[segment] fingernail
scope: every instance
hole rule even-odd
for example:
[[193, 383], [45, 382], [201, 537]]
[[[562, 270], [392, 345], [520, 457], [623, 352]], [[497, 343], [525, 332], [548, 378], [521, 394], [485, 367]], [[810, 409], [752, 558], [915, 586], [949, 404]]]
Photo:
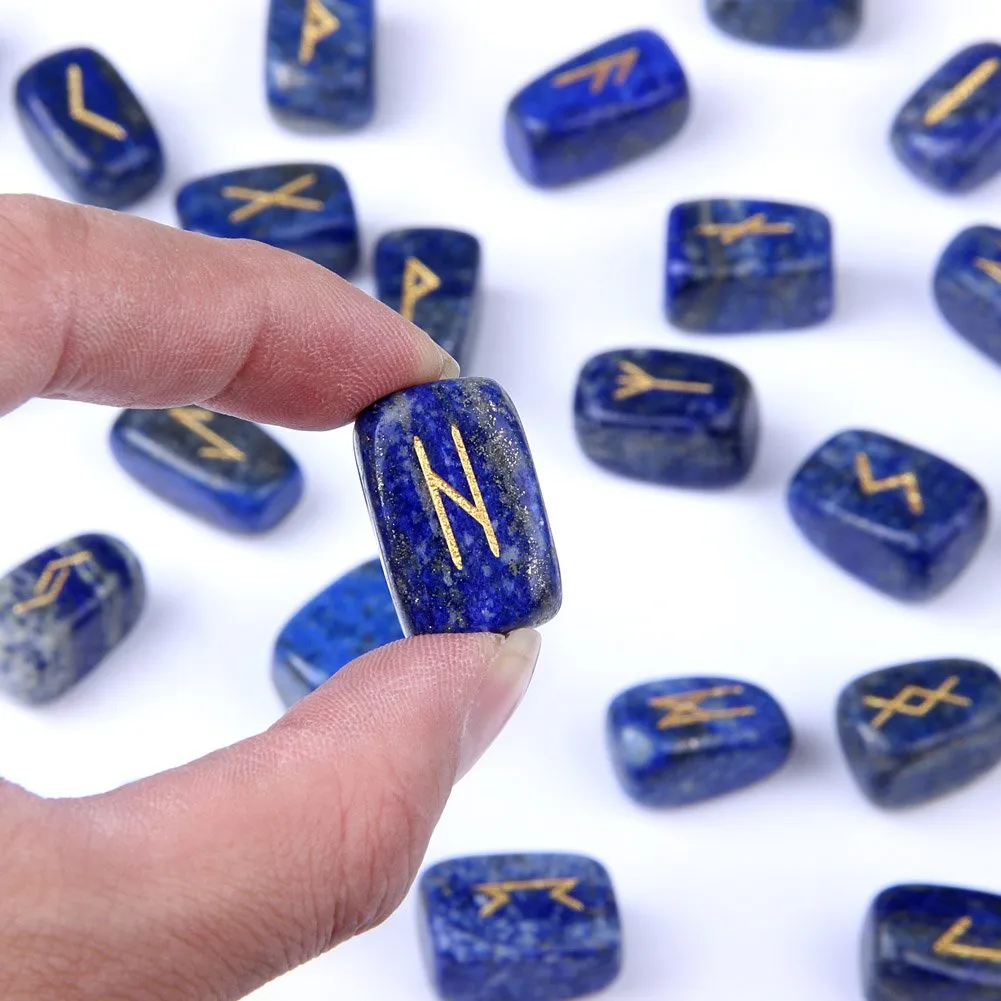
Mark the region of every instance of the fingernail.
[[460, 367], [456, 360], [448, 353], [439, 348], [442, 356], [442, 369], [439, 379], [457, 379], [460, 375]]
[[521, 629], [512, 633], [503, 641], [491, 665], [468, 715], [460, 751], [457, 781], [469, 771], [499, 734], [520, 703], [531, 681], [541, 646], [541, 636], [535, 629]]

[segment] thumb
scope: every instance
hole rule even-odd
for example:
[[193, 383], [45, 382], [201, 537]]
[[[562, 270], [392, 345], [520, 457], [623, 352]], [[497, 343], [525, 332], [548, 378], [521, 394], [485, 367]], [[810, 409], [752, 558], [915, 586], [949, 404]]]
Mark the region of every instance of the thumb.
[[[520, 630], [505, 638], [486, 635], [420, 636], [389, 645], [356, 660], [261, 735], [177, 769], [93, 798], [45, 802], [17, 794], [10, 803], [32, 819], [11, 818], [21, 856], [44, 844], [44, 859], [29, 858], [19, 873], [38, 872], [28, 899], [9, 902], [19, 913], [7, 916], [0, 901], [0, 928], [10, 919], [15, 931], [0, 938], [0, 969], [36, 970], [36, 980], [2, 994], [41, 1001], [119, 997], [180, 1001], [236, 998], [382, 920], [400, 903], [415, 875], [453, 783], [485, 750], [521, 699], [532, 674], [541, 639], [535, 631]], [[44, 962], [8, 964], [4, 951], [22, 957], [46, 942]]]

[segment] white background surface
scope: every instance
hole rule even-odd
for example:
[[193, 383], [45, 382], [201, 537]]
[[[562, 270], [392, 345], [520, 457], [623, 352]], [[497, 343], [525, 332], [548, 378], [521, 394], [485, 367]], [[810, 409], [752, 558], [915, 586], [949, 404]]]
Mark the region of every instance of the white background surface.
[[[893, 158], [886, 137], [895, 110], [930, 71], [960, 47], [1001, 34], [996, 0], [872, 0], [865, 30], [850, 48], [826, 54], [792, 54], [740, 44], [714, 31], [697, 0], [505, 0], [379, 0], [379, 113], [369, 128], [338, 138], [306, 138], [283, 131], [266, 113], [262, 77], [265, 0], [177, 0], [153, 10], [120, 0], [6, 0], [0, 13], [0, 91], [10, 96], [16, 75], [38, 56], [72, 44], [96, 44], [122, 70], [156, 121], [170, 161], [166, 182], [137, 211], [174, 224], [173, 191], [191, 177], [231, 167], [312, 158], [341, 166], [353, 186], [366, 250], [365, 289], [373, 240], [389, 227], [449, 224], [477, 232], [485, 249], [484, 329], [469, 373], [496, 377], [520, 406], [542, 479], [562, 562], [566, 604], [545, 635], [536, 681], [509, 729], [452, 797], [428, 859], [493, 850], [571, 850], [593, 854], [609, 866], [620, 897], [625, 937], [625, 972], [605, 996], [616, 1001], [803, 998], [837, 1001], [859, 996], [856, 940], [870, 896], [894, 880], [934, 880], [1000, 890], [1001, 769], [963, 792], [903, 813], [884, 814], [861, 799], [842, 764], [831, 720], [837, 691], [860, 672], [913, 658], [961, 654], [1001, 666], [1001, 538], [994, 530], [968, 574], [934, 603], [908, 608], [844, 576], [801, 540], [784, 509], [784, 486], [800, 460], [826, 436], [851, 424], [895, 434], [958, 462], [1001, 500], [1001, 371], [962, 342], [937, 316], [928, 286], [937, 254], [963, 226], [1001, 220], [1001, 181], [959, 198], [940, 195], [917, 183]], [[131, 543], [145, 564], [152, 591], [144, 621], [118, 653], [62, 701], [41, 710], [0, 703], [0, 772], [44, 795], [88, 794], [181, 762], [265, 728], [281, 713], [268, 676], [272, 642], [285, 619], [333, 578], [375, 553], [346, 430], [324, 434], [275, 432], [302, 462], [309, 483], [303, 505], [270, 537], [233, 539], [166, 506], [117, 469], [105, 441], [114, 412], [81, 404], [32, 403], [1, 421], [0, 570], [78, 531], [110, 531]], [[761, 456], [748, 482], [723, 494], [688, 493], [615, 479], [588, 464], [574, 443], [569, 407], [577, 369], [590, 354], [616, 346], [652, 346], [710, 352], [743, 366], [758, 388], [764, 416]], [[674, 201], [701, 196], [771, 197], [819, 206], [834, 218], [838, 300], [833, 321], [809, 331], [710, 339], [676, 332], [661, 317], [664, 216]], [[528, 79], [604, 37], [644, 25], [660, 30], [679, 54], [694, 93], [691, 120], [673, 143], [632, 166], [564, 191], [541, 193], [524, 186], [507, 161], [499, 134], [507, 98]], [[791, 764], [763, 785], [676, 812], [646, 812], [619, 792], [601, 736], [606, 702], [623, 687], [655, 677], [700, 673], [737, 676], [770, 688], [789, 712], [799, 741]], [[413, 898], [385, 926], [258, 992], [267, 1001], [431, 999], [420, 959]], [[24, 143], [9, 96], [0, 108], [0, 189], [60, 195]]]

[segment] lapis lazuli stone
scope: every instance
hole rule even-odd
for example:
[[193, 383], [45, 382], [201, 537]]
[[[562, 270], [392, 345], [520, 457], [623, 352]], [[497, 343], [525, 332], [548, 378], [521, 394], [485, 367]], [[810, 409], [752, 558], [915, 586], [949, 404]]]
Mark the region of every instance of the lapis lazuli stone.
[[461, 231], [437, 228], [418, 228], [387, 233], [378, 242], [375, 252], [375, 269], [378, 298], [422, 329], [463, 367], [465, 363], [475, 316], [480, 259], [480, 243], [473, 235]]
[[476, 632], [507, 633], [521, 627], [536, 626], [552, 618], [559, 609], [562, 593], [559, 566], [536, 473], [522, 425], [510, 399], [496, 382], [478, 377], [422, 384], [387, 396], [361, 413], [355, 425], [356, 454], [363, 488], [378, 536], [387, 578], [405, 634]]
[[349, 662], [365, 653], [404, 637], [380, 561], [376, 559], [364, 563], [335, 581], [298, 611], [282, 630], [276, 642], [273, 660], [273, 681], [286, 707], [315, 690]]
[[108, 535], [86, 534], [67, 540], [32, 557], [0, 579], [0, 689], [28, 703], [45, 703], [67, 691], [100, 663], [130, 632], [144, 609], [145, 583], [138, 559], [124, 543]]
[[1001, 229], [981, 225], [966, 229], [952, 240], [940, 258], [933, 281], [934, 294], [940, 311], [953, 328], [968, 341], [995, 361], [1001, 364]]
[[707, 11], [712, 21], [726, 33], [746, 41], [795, 49], [820, 49], [838, 47], [849, 41], [857, 34], [862, 22], [862, 0], [707, 0]]
[[541, 187], [556, 186], [604, 172], [650, 151], [674, 137], [687, 119], [690, 104], [687, 80], [679, 61], [663, 39], [653, 31], [641, 30], [616, 37], [576, 56], [526, 86], [512, 100], [507, 110], [505, 133], [507, 147], [516, 169], [530, 182]]
[[747, 786], [774, 773], [790, 756], [793, 738], [789, 723], [779, 704], [766, 691], [745, 682], [719, 678], [693, 677], [669, 679], [642, 684], [617, 695], [608, 709], [606, 729], [608, 744], [615, 771], [625, 791], [635, 800], [649, 806], [678, 806], [706, 800]]
[[353, 127], [364, 125], [371, 119], [374, 109], [375, 81], [374, 77], [375, 21], [374, 0], [271, 0], [267, 34], [266, 83], [269, 105], [279, 118], [295, 124]]
[[900, 599], [919, 600], [935, 596], [955, 580], [973, 558], [987, 531], [989, 502], [983, 489], [970, 475], [946, 461], [913, 446], [870, 430], [847, 430], [832, 437], [805, 461], [791, 481], [787, 501], [794, 521], [813, 544], [838, 565], [875, 588]]
[[815, 324], [827, 319], [833, 310], [833, 260], [831, 223], [825, 214], [814, 209], [775, 202], [715, 199], [682, 203], [672, 209], [668, 218], [666, 280], [666, 313], [671, 322], [684, 330], [707, 333], [730, 333], [798, 328]]
[[883, 669], [856, 679], [841, 692], [837, 708], [837, 725], [841, 744], [851, 771], [865, 795], [880, 806], [895, 807], [919, 803], [956, 789], [1001, 762], [1001, 679], [991, 668], [976, 662], [959, 659], [936, 659]]
[[756, 401], [751, 384], [742, 371], [724, 361], [704, 356], [659, 350], [623, 349], [601, 354], [587, 361], [578, 378], [574, 408], [577, 439], [586, 455], [601, 466], [621, 474], [658, 483], [697, 487], [721, 487], [740, 482], [749, 472], [756, 452], [758, 424]]
[[257, 534], [271, 528], [284, 518], [298, 502], [303, 490], [303, 478], [298, 465], [288, 452], [255, 423], [192, 406], [158, 410], [124, 410], [111, 428], [111, 450], [123, 468], [148, 488], [183, 509], [230, 531]]
[[977, 187], [1001, 170], [1001, 45], [992, 42], [973, 45], [956, 54], [932, 75], [904, 105], [894, 122], [890, 140], [898, 157], [911, 172], [927, 183], [945, 191], [962, 192]]
[[154, 188], [164, 174], [164, 159], [159, 138], [145, 110], [120, 74], [104, 56], [90, 48], [75, 48], [53, 54], [29, 67], [16, 83], [16, 105], [27, 136], [35, 152], [64, 189], [77, 201], [120, 210], [134, 204]]
[[600, 863], [582, 855], [540, 853], [466, 857], [439, 863], [424, 871], [419, 884], [423, 939], [428, 967], [439, 994], [447, 1001], [552, 1001], [577, 997], [603, 989], [615, 979], [621, 967], [622, 936], [617, 904], [609, 875]]
[[864, 995], [868, 1001], [994, 1001], [1001, 996], [1001, 897], [980, 891], [948, 886], [912, 884], [893, 886], [882, 891], [872, 903], [864, 926], [862, 946], [862, 971]]
[[314, 163], [296, 163], [235, 170], [195, 180], [182, 187], [177, 196], [177, 210], [183, 229], [217, 237], [253, 239], [307, 258], [342, 276], [348, 276], [357, 266], [359, 255], [358, 229], [352, 198], [344, 175], [336, 168]]

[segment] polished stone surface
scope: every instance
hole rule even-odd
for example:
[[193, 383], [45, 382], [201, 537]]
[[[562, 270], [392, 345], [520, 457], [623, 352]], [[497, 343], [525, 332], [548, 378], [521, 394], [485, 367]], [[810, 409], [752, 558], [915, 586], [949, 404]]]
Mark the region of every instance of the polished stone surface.
[[619, 349], [590, 358], [579, 374], [574, 405], [575, 427], [579, 444], [590, 459], [613, 472], [657, 483], [696, 487], [723, 487], [739, 482], [749, 473], [756, 452], [758, 435], [758, 410], [752, 386], [742, 371], [724, 361], [704, 356], [652, 349]]
[[541, 187], [552, 187], [595, 175], [635, 159], [673, 138], [687, 119], [690, 103], [687, 79], [677, 58], [659, 34], [643, 29], [618, 36], [577, 55], [527, 85], [510, 101], [505, 122], [505, 141], [514, 166], [527, 181]]
[[359, 472], [404, 633], [507, 632], [547, 621], [559, 610], [562, 592], [559, 566], [537, 476], [522, 425], [510, 399], [498, 384], [488, 379], [470, 378], [419, 385], [390, 395], [361, 412], [354, 429]]
[[578, 997], [603, 989], [615, 979], [621, 967], [622, 933], [616, 900], [609, 876], [601, 863], [580, 855], [539, 853], [483, 856], [452, 859], [427, 868], [419, 880], [422, 940], [429, 971], [439, 995], [447, 1001], [552, 1001]]
[[806, 460], [789, 485], [788, 504], [792, 517], [808, 539], [835, 563], [873, 587], [899, 599], [918, 600], [934, 596], [951, 584], [973, 559], [987, 531], [989, 506], [985, 491], [970, 475], [943, 459], [908, 444], [873, 431], [851, 430], [834, 435]]
[[183, 229], [218, 237], [253, 239], [307, 258], [345, 277], [353, 272], [359, 260], [359, 236], [353, 201], [344, 175], [336, 168], [316, 163], [295, 163], [255, 167], [230, 171], [194, 180], [181, 188], [177, 196], [177, 211]]
[[649, 806], [678, 806], [702, 801], [748, 786], [772, 774], [785, 763], [791, 751], [793, 738], [789, 722], [775, 699], [762, 689], [742, 681], [712, 677], [671, 678], [643, 684], [619, 694], [609, 706], [605, 731], [614, 768], [624, 790], [636, 801]]
[[279, 118], [297, 126], [357, 127], [366, 124], [373, 115], [375, 100], [375, 0], [271, 0], [267, 31], [266, 66], [266, 87], [269, 106]]
[[729, 333], [792, 329], [818, 324], [830, 316], [834, 303], [832, 232], [828, 217], [815, 209], [782, 203], [750, 200], [709, 199], [678, 204], [668, 214], [665, 303], [667, 317], [675, 325], [690, 332]]
[[403, 634], [380, 561], [374, 558], [339, 578], [312, 599], [289, 620], [277, 637], [272, 662], [272, 675], [275, 686], [285, 705], [289, 706], [315, 690], [349, 662], [374, 649], [402, 638]]
[[932, 74], [903, 106], [892, 126], [891, 143], [898, 157], [911, 172], [930, 185], [949, 192], [964, 192], [979, 186], [1001, 170], [1001, 45], [986, 41], [963, 49]]
[[115, 209], [128, 208], [151, 191], [163, 177], [164, 159], [160, 141], [150, 118], [122, 76], [103, 55], [90, 48], [73, 48], [50, 55], [29, 67], [18, 79], [15, 91], [15, 103], [28, 140], [43, 164], [71, 197], [80, 202]]
[[0, 689], [27, 703], [43, 703], [60, 696], [95, 668], [130, 632], [142, 612], [145, 600], [145, 582], [138, 559], [124, 543], [105, 534], [84, 534], [46, 549], [0, 578]]
[[263, 532], [275, 526], [296, 506], [303, 492], [303, 476], [294, 458], [257, 424], [194, 406], [157, 410], [123, 410], [111, 429], [110, 445], [120, 465], [147, 488], [183, 509], [227, 530], [244, 533]]
[[713, 23], [728, 34], [746, 41], [795, 49], [823, 49], [841, 46], [854, 38], [861, 26], [863, 13], [863, 0], [706, 0], [706, 9]]

